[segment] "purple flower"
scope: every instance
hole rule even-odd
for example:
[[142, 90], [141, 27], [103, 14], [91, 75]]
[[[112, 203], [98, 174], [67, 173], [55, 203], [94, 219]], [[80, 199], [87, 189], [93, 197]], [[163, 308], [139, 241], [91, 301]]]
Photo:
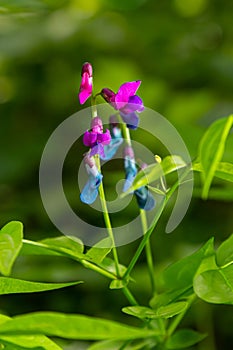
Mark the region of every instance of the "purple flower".
[[91, 125], [92, 131], [87, 131], [84, 133], [83, 140], [84, 145], [91, 148], [90, 156], [92, 156], [96, 154], [98, 154], [102, 157], [104, 157], [105, 156], [104, 151], [104, 145], [108, 145], [109, 144], [111, 140], [111, 136], [109, 130], [106, 130], [105, 134], [104, 132], [103, 134], [103, 129], [102, 120], [98, 117], [96, 117], [92, 119]]
[[87, 62], [83, 64], [82, 69], [81, 78], [82, 76], [79, 93], [79, 98], [80, 104], [84, 104], [88, 98], [92, 95], [93, 84], [92, 79], [92, 67], [90, 63]]
[[119, 126], [119, 122], [117, 116], [115, 115], [111, 115], [109, 119], [110, 132], [111, 136], [111, 140], [109, 144], [104, 146], [104, 157], [102, 156], [99, 157], [103, 160], [110, 160], [114, 156], [118, 149], [121, 144], [122, 144], [123, 140], [122, 136], [121, 129]]
[[83, 189], [80, 195], [80, 198], [82, 202], [87, 204], [91, 204], [96, 200], [98, 193], [98, 189], [101, 183], [103, 177], [101, 173], [99, 172], [97, 167], [93, 158], [89, 157], [89, 155], [86, 155], [84, 159], [85, 164], [88, 175], [88, 180]]
[[107, 88], [102, 89], [101, 93], [102, 97], [116, 109], [120, 111], [122, 118], [129, 128], [135, 129], [138, 125], [139, 119], [136, 112], [142, 112], [144, 109], [143, 102], [140, 97], [135, 94], [141, 83], [140, 79], [137, 81], [127, 82], [121, 85], [117, 93], [115, 93], [111, 90]]

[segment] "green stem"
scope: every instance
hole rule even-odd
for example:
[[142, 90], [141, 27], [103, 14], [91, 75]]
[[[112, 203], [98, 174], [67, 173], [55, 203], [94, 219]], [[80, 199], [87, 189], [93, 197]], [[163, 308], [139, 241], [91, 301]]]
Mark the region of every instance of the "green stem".
[[124, 287], [123, 290], [123, 292], [128, 300], [132, 306], [137, 306], [139, 305], [135, 298], [128, 288], [126, 287]]
[[166, 201], [163, 201], [160, 207], [156, 213], [155, 217], [149, 230], [144, 234], [143, 238], [138, 247], [128, 267], [123, 276], [123, 279], [127, 279], [135, 265], [143, 250], [147, 242], [157, 223], [162, 213], [165, 206]]
[[[100, 200], [102, 208], [103, 214], [104, 219], [107, 230], [112, 243], [112, 248], [113, 256], [115, 264], [116, 274], [119, 278], [120, 276], [119, 263], [117, 251], [115, 244], [115, 241], [110, 218], [108, 211], [104, 190], [103, 184], [102, 181], [99, 187], [99, 192]], [[99, 156], [98, 159], [98, 161], [100, 164], [99, 160]]]
[[156, 214], [149, 230], [144, 234], [143, 238], [138, 247], [128, 267], [123, 276], [123, 279], [125, 279], [129, 276], [131, 272], [142, 252], [149, 238], [157, 224], [158, 221], [167, 203], [179, 185], [181, 180], [186, 177], [190, 170], [190, 167], [188, 167], [177, 181], [170, 189], [166, 195], [165, 199], [162, 201], [161, 205], [157, 210]]
[[132, 146], [131, 138], [129, 129], [127, 127], [125, 123], [123, 123], [122, 126], [123, 138], [125, 139], [126, 143], [128, 146]]
[[194, 294], [188, 298], [188, 305], [186, 309], [175, 317], [173, 321], [171, 323], [168, 329], [167, 333], [167, 337], [169, 337], [173, 334], [177, 327], [180, 323], [184, 317], [186, 313], [195, 299], [196, 299], [196, 295]]
[[[119, 263], [117, 251], [115, 245], [115, 241], [110, 218], [108, 211], [105, 195], [103, 184], [103, 182], [102, 181], [99, 187], [99, 195], [105, 223], [108, 233], [112, 243], [112, 249], [115, 265], [116, 274], [119, 278], [120, 274], [119, 267]], [[95, 118], [97, 115], [96, 98], [98, 94], [94, 96], [93, 95], [91, 100], [92, 114], [92, 118]], [[100, 172], [101, 168], [100, 159], [98, 153], [95, 157], [96, 163], [99, 170]]]
[[96, 265], [86, 260], [81, 260], [80, 262], [83, 266], [96, 272], [102, 275], [111, 279], [117, 279], [117, 276], [108, 271], [107, 271]]
[[44, 243], [32, 241], [24, 239], [23, 238], [23, 243], [27, 245], [31, 245], [31, 246], [40, 248], [45, 249], [52, 252], [56, 253], [61, 256], [65, 256], [69, 258], [79, 262], [84, 266], [87, 268], [97, 272], [111, 279], [117, 279], [117, 276], [114, 274], [88, 261], [84, 259], [80, 259], [68, 253], [62, 252], [59, 249], [59, 248], [49, 246]]
[[[145, 249], [149, 275], [151, 283], [152, 293], [153, 295], [155, 292], [155, 280], [154, 271], [153, 256], [152, 254], [150, 240], [148, 239], [146, 243]], [[147, 221], [146, 213], [144, 210], [140, 209], [140, 214], [143, 232], [143, 234], [147, 232], [148, 228]]]

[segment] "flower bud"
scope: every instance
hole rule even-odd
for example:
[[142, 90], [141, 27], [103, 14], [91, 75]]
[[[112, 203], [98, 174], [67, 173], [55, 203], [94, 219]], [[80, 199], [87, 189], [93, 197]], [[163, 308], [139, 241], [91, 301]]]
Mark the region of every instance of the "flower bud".
[[101, 94], [102, 96], [106, 101], [107, 102], [109, 103], [114, 102], [115, 94], [111, 89], [107, 88], [103, 88], [101, 91]]
[[103, 131], [103, 126], [101, 118], [97, 116], [98, 117], [93, 118], [91, 121], [91, 128], [93, 132], [98, 133], [102, 133]]
[[89, 77], [92, 77], [92, 71], [93, 73], [92, 66], [90, 63], [86, 62], [85, 62], [82, 67], [81, 75], [82, 77], [84, 73], [87, 73]]

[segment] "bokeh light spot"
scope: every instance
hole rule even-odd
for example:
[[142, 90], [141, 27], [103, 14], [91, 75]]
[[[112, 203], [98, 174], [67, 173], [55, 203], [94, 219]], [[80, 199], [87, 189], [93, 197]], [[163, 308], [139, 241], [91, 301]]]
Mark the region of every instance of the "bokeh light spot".
[[203, 12], [205, 10], [208, 3], [208, 0], [174, 0], [174, 4], [175, 8], [179, 14], [185, 17], [192, 17], [197, 16]]

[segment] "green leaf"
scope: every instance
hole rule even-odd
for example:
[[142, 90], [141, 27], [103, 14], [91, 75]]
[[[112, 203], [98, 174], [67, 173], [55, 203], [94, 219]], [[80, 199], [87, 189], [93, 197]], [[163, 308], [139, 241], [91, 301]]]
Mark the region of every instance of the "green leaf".
[[180, 301], [180, 302], [171, 303], [171, 304], [164, 306], [159, 307], [156, 312], [158, 318], [169, 318], [179, 314], [180, 313], [186, 310], [188, 306], [188, 303], [184, 301]]
[[189, 297], [192, 293], [193, 295], [193, 288], [191, 287], [187, 287], [189, 288], [178, 289], [166, 292], [159, 294], [154, 295], [152, 299], [150, 300], [149, 304], [153, 309], [157, 309], [161, 306], [165, 306], [173, 302], [175, 302], [183, 299]]
[[[100, 266], [107, 270], [108, 271], [112, 273], [116, 274], [116, 271], [115, 264], [114, 260], [108, 257], [107, 257], [98, 265]], [[120, 264], [119, 265], [119, 271], [121, 276], [124, 275], [125, 271], [126, 271], [126, 267], [124, 265]]]
[[73, 282], [65, 283], [43, 283], [28, 281], [13, 278], [5, 277], [0, 277], [0, 295], [8, 294], [23, 293], [28, 293], [46, 291], [58, 289], [75, 285], [82, 283], [82, 281]]
[[84, 247], [82, 243], [78, 238], [71, 236], [60, 236], [58, 237], [45, 239], [39, 242], [35, 242], [27, 240], [23, 240], [23, 244], [22, 255], [56, 255], [69, 257], [76, 260], [80, 260], [85, 259], [85, 254], [83, 254]]
[[214, 175], [219, 178], [230, 182], [233, 182], [233, 164], [231, 163], [225, 162], [221, 162], [217, 165], [216, 170]]
[[83, 243], [77, 238], [73, 236], [61, 236], [53, 238], [48, 238], [41, 241], [39, 242], [54, 250], [59, 252], [63, 252], [69, 255], [71, 255], [78, 258], [81, 256], [82, 258], [82, 254], [84, 249]]
[[117, 280], [112, 280], [109, 287], [111, 289], [121, 289], [127, 286], [128, 282], [129, 281], [121, 280], [115, 279]]
[[150, 338], [150, 340], [145, 340], [139, 341], [137, 340], [126, 345], [124, 341], [116, 341], [112, 340], [102, 341], [95, 343], [88, 348], [88, 350], [118, 350], [122, 348], [123, 350], [122, 346], [124, 345], [124, 350], [139, 350], [152, 349], [151, 344], [154, 345], [155, 345], [155, 341], [153, 339], [153, 344]]
[[166, 287], [172, 289], [183, 289], [191, 287], [193, 282], [193, 279], [203, 259], [216, 253], [213, 246], [214, 238], [211, 238], [207, 243], [194, 253], [182, 259], [171, 265], [164, 271], [163, 276]]
[[[216, 169], [214, 175], [215, 177], [231, 182], [233, 182], [233, 164], [231, 163], [225, 162], [221, 162], [217, 164]], [[195, 171], [202, 172], [203, 170], [200, 163], [194, 163], [193, 166], [193, 170]]]
[[166, 343], [166, 348], [169, 349], [182, 349], [187, 348], [203, 340], [206, 336], [206, 334], [202, 334], [198, 332], [192, 330], [186, 329], [181, 329], [183, 330], [179, 330], [172, 335], [168, 340]]
[[137, 189], [143, 186], [145, 186], [153, 182], [158, 180], [161, 177], [165, 175], [175, 171], [186, 166], [187, 165], [183, 160], [181, 157], [174, 155], [172, 156], [168, 156], [163, 159], [161, 163], [157, 163], [149, 165], [148, 167], [140, 171], [139, 172], [136, 176], [134, 180], [133, 184], [130, 188], [125, 194], [129, 194], [128, 193]]
[[25, 238], [23, 241], [23, 246], [20, 252], [20, 255], [48, 255], [62, 256], [64, 255], [60, 252], [54, 251], [52, 249], [45, 245], [39, 242], [27, 240]]
[[200, 142], [199, 149], [199, 157], [202, 169], [203, 169], [203, 188], [202, 195], [203, 199], [207, 199], [210, 186], [219, 162], [220, 162], [224, 152], [226, 139], [231, 128], [233, 123], [233, 114], [228, 117], [219, 119], [210, 126], [204, 135]]
[[91, 261], [97, 264], [101, 263], [106, 256], [108, 255], [112, 248], [112, 240], [108, 237], [95, 244], [92, 248], [91, 247], [85, 255], [86, 259], [87, 260]]
[[[61, 350], [61, 348], [55, 343], [44, 335], [31, 335], [27, 336], [17, 335], [4, 335], [0, 336], [0, 344], [2, 344], [5, 346], [4, 349], [14, 350], [23, 349], [28, 349], [30, 348], [37, 349], [37, 348], [41, 350], [42, 348], [48, 350]], [[9, 317], [4, 315], [0, 315], [0, 323], [1, 325], [12, 319]]]
[[12, 221], [5, 225], [0, 231], [0, 271], [3, 275], [7, 276], [10, 275], [13, 264], [19, 253], [22, 246], [23, 232], [23, 226], [21, 222], [16, 221]]
[[4, 349], [15, 350], [32, 349], [36, 350], [34, 349], [43, 350], [41, 349], [50, 350], [61, 350], [63, 349], [54, 342], [47, 337], [42, 335], [30, 335], [26, 336], [16, 335], [6, 336], [2, 335], [1, 337], [0, 335], [0, 345], [1, 343], [5, 346]]
[[165, 318], [169, 318], [174, 316], [182, 312], [187, 308], [188, 304], [189, 303], [182, 301], [184, 302], [178, 302], [174, 303], [164, 306], [159, 307], [156, 311], [150, 308], [141, 306], [135, 306], [125, 307], [121, 310], [127, 314], [137, 317], [141, 319], [148, 319]]
[[121, 340], [147, 338], [147, 337], [159, 335], [159, 331], [153, 330], [143, 329], [108, 320], [81, 315], [67, 314], [52, 312], [38, 312], [14, 317], [9, 321], [5, 322], [0, 329], [0, 334], [19, 334], [23, 335], [34, 334], [44, 334], [50, 336], [55, 336], [68, 339], [103, 340], [112, 339]]
[[127, 314], [130, 315], [134, 316], [140, 319], [152, 319], [157, 318], [155, 311], [150, 308], [142, 306], [128, 306], [130, 307], [126, 307], [122, 308], [122, 311]]
[[94, 343], [94, 344], [89, 347], [88, 346], [88, 350], [118, 350], [123, 346], [124, 342], [125, 341], [108, 340], [106, 341], [102, 341]]
[[219, 269], [206, 271], [195, 277], [194, 282], [194, 290], [198, 297], [210, 303], [219, 304], [233, 304], [233, 264]]
[[217, 250], [216, 255], [217, 264], [220, 266], [222, 266], [230, 263], [233, 262], [233, 233], [229, 238], [222, 243]]

